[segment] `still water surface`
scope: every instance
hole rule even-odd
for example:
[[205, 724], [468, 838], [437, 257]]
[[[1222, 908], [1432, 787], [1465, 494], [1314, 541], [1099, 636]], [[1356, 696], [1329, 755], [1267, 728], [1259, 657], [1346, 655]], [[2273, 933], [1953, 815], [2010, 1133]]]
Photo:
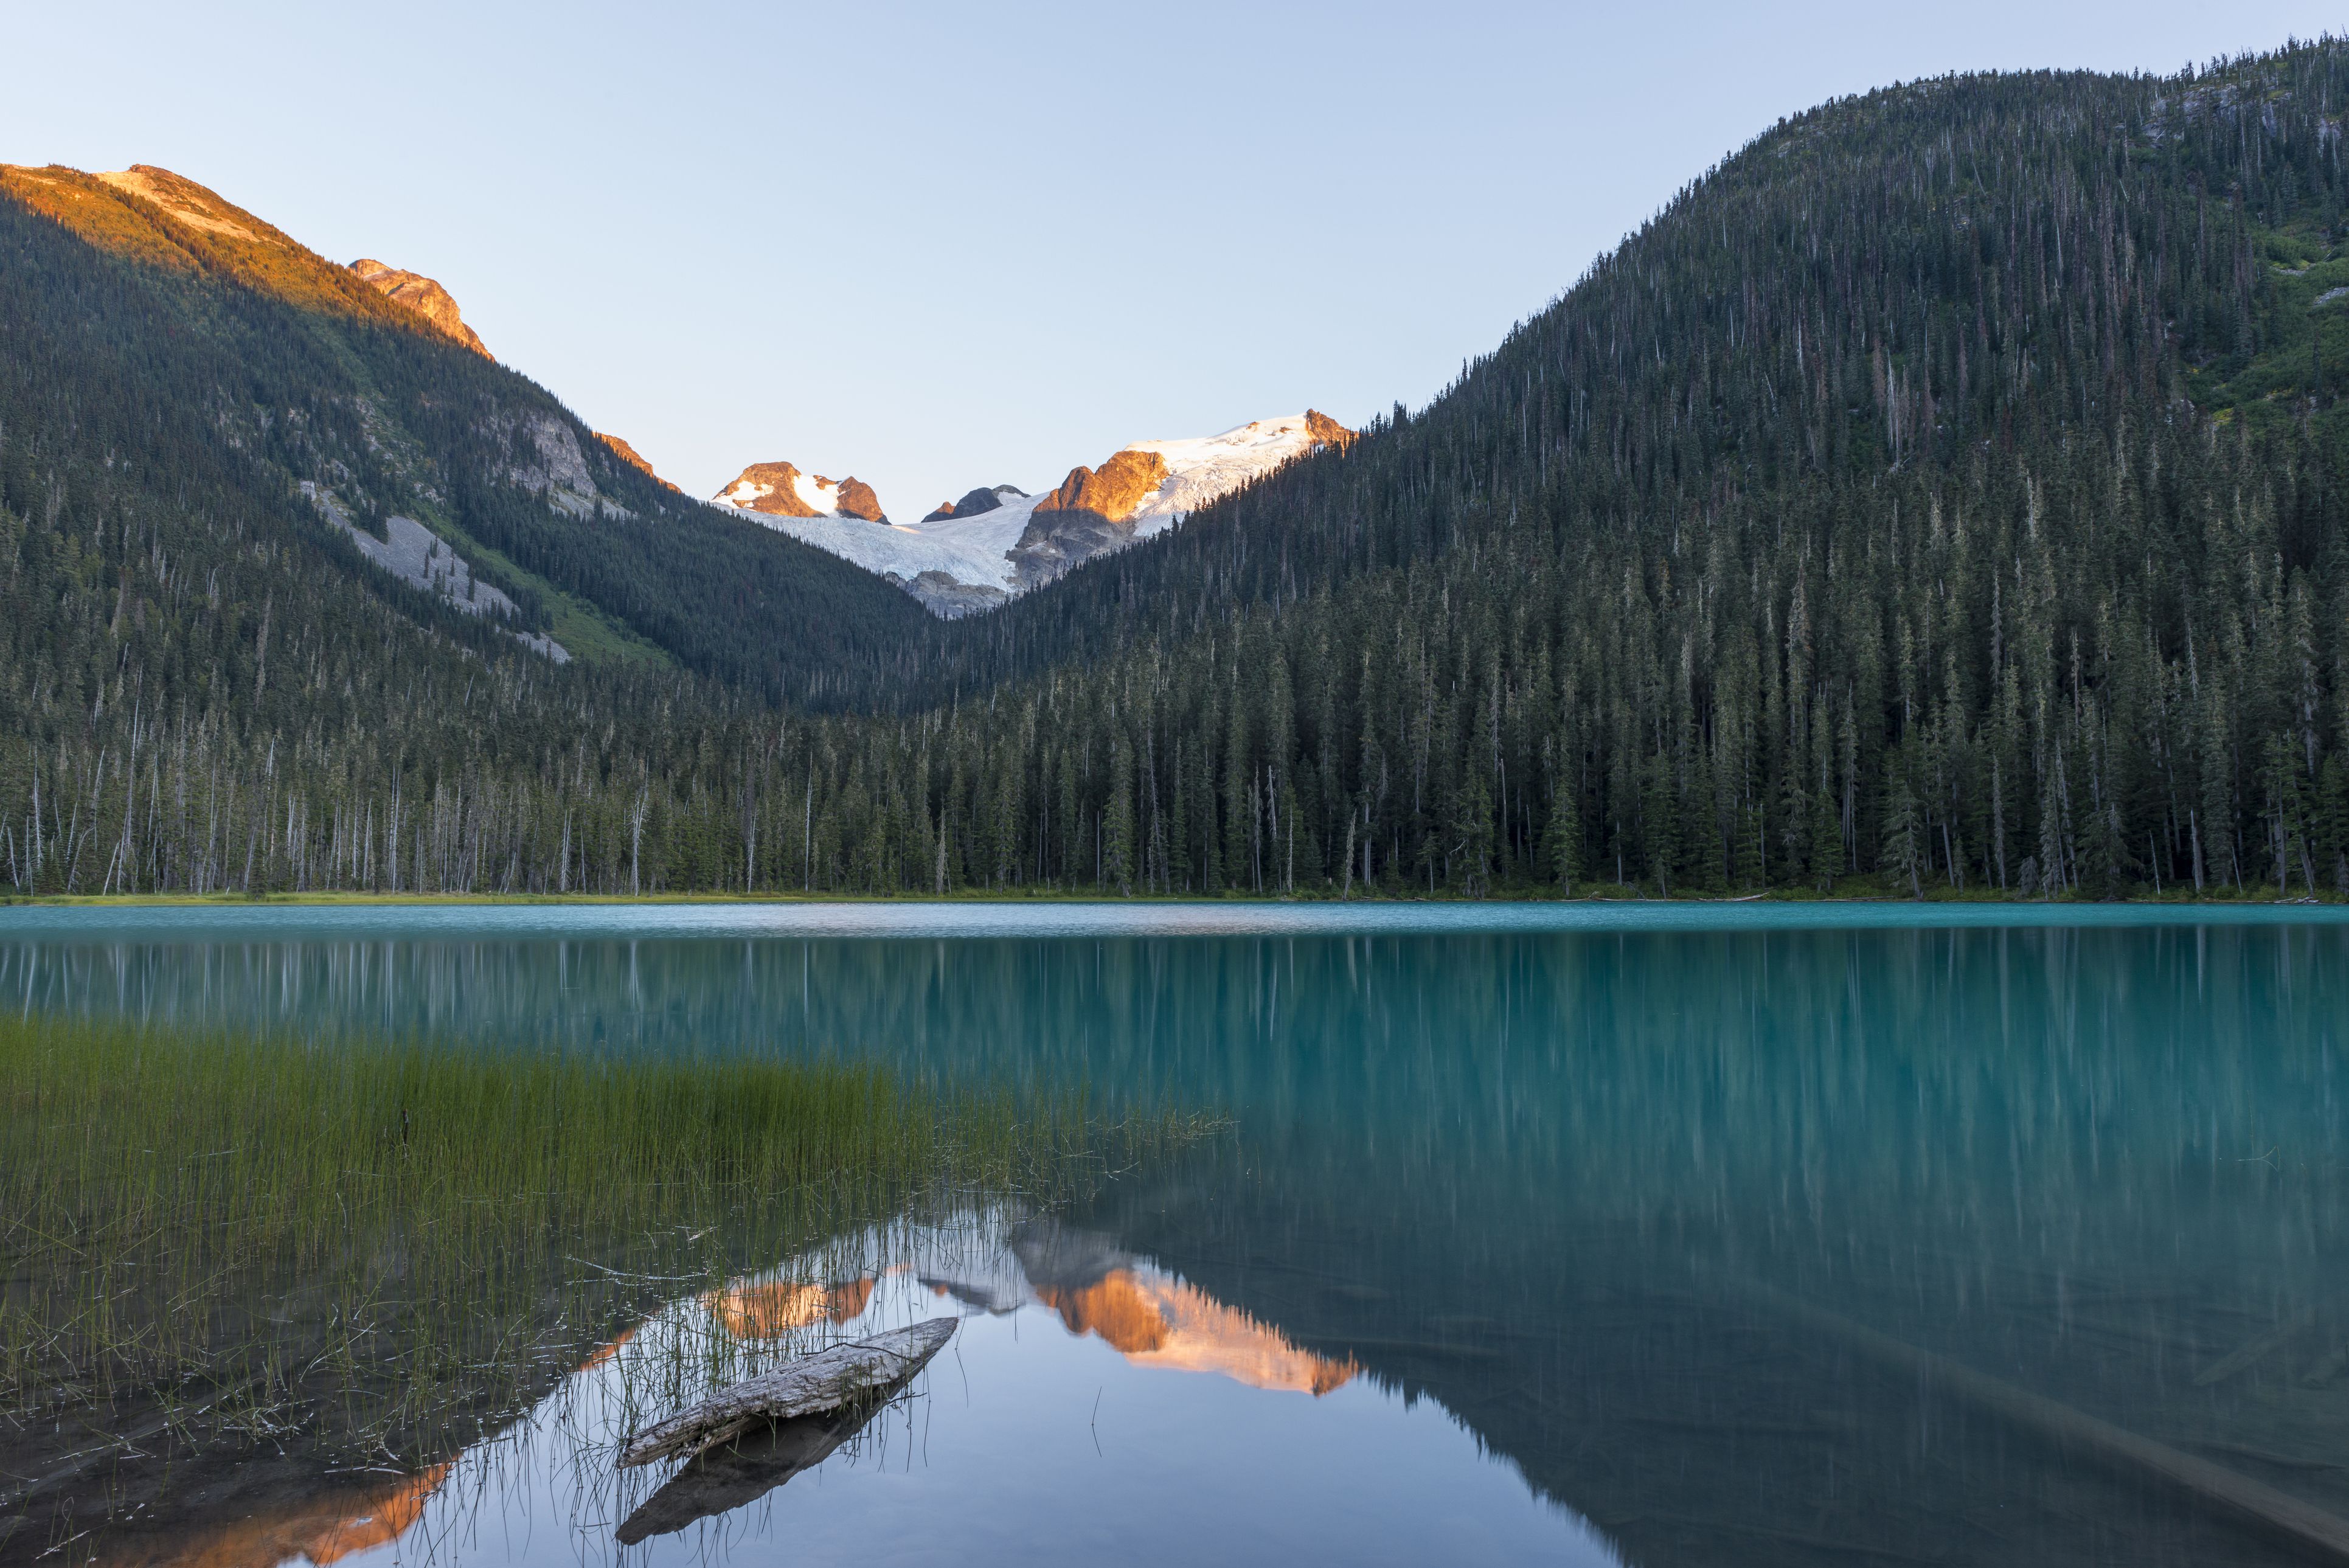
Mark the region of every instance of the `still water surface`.
[[[1234, 1119], [1233, 1138], [1113, 1181], [1071, 1213], [975, 1213], [893, 1227], [673, 1308], [561, 1383], [523, 1426], [427, 1473], [326, 1482], [306, 1509], [240, 1526], [249, 1556], [360, 1562], [1370, 1562], [2141, 1563], [2345, 1560], [2349, 1530], [2349, 1148], [2336, 1064], [2349, 1015], [2349, 924], [2333, 912], [1789, 907], [856, 906], [0, 912], [0, 999], [16, 1008], [463, 1037], [490, 1048], [772, 1049], [865, 1057], [952, 1080], [1084, 1085], [1104, 1106], [1215, 1106]], [[672, 1330], [768, 1336], [820, 1316], [847, 1332], [946, 1313], [965, 1326], [906, 1401], [812, 1472], [696, 1520], [653, 1498], [666, 1473], [615, 1478], [609, 1441], [626, 1425], [629, 1360]]]

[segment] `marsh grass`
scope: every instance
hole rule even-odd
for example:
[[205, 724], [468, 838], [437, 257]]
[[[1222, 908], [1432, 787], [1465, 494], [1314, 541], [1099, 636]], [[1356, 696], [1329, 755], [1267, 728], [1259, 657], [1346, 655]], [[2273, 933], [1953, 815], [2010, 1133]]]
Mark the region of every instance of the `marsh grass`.
[[1050, 1204], [1151, 1149], [1187, 1141], [1205, 1125], [1177, 1118], [1106, 1126], [1087, 1119], [1081, 1093], [1028, 1098], [909, 1085], [862, 1067], [744, 1057], [681, 1061], [460, 1048], [429, 1043], [193, 1036], [105, 1022], [35, 1018], [0, 1023], [0, 1438], [76, 1428], [104, 1442], [133, 1429], [195, 1451], [223, 1441], [305, 1446], [339, 1462], [425, 1463], [509, 1417], [650, 1307], [860, 1225], [976, 1201]]

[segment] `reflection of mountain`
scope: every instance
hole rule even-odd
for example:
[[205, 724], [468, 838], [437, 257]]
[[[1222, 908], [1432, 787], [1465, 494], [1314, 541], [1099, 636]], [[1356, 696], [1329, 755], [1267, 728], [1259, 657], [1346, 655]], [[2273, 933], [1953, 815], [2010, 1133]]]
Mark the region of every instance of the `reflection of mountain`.
[[273, 1568], [304, 1563], [324, 1568], [355, 1553], [394, 1541], [416, 1522], [451, 1469], [445, 1462], [405, 1481], [365, 1491], [331, 1490], [280, 1510], [263, 1510], [235, 1523], [193, 1535], [153, 1554], [119, 1556], [112, 1562], [139, 1568]]
[[[1207, 1317], [1443, 1407], [1647, 1565], [1882, 1560], [2066, 1563], [2257, 1560], [2239, 1532], [2144, 1496], [1847, 1354], [1831, 1338], [1718, 1286], [1744, 1276], [2179, 1449], [2203, 1442], [2265, 1481], [2349, 1514], [2349, 1472], [2328, 1469], [2345, 1441], [2343, 1375], [2319, 1376], [2349, 1328], [2329, 1315], [2209, 1387], [2192, 1380], [2307, 1308], [2349, 1298], [2339, 1019], [2349, 1015], [2349, 928], [2002, 930], [1006, 941], [515, 941], [241, 944], [236, 965], [194, 963], [160, 942], [0, 945], [0, 989], [48, 1005], [136, 1007], [148, 1016], [468, 1030], [523, 1043], [554, 1027], [627, 1048], [788, 1048], [885, 1040], [891, 1066], [977, 1083], [1112, 1084], [1127, 1101], [1215, 1108], [1236, 1117], [1237, 1140], [1118, 1183], [1075, 1214], [1093, 1253], [1009, 1269], [923, 1267], [922, 1282], [991, 1312], [1041, 1299], [1070, 1326], [1137, 1356], [1159, 1354]], [[886, 1259], [805, 1274], [837, 1281]]]
[[1039, 1297], [1056, 1311], [1071, 1332], [1097, 1335], [1138, 1365], [1218, 1374], [1256, 1387], [1324, 1394], [1350, 1381], [1357, 1369], [1352, 1360], [1336, 1361], [1298, 1348], [1275, 1329], [1185, 1284], [1154, 1269], [1121, 1269], [1085, 1287], [1040, 1287]]
[[1115, 1250], [1107, 1238], [1069, 1232], [1047, 1223], [1030, 1223], [1015, 1233], [1014, 1246], [1040, 1302], [1053, 1309], [1071, 1333], [1097, 1336], [1137, 1365], [1220, 1375], [1252, 1387], [1323, 1394], [1347, 1383], [1357, 1370], [1351, 1359], [1335, 1360], [1297, 1347], [1276, 1329], [1147, 1262]]
[[[225, 1442], [190, 1453], [169, 1442], [125, 1443], [115, 1470], [88, 1471], [80, 1495], [69, 1488], [56, 1495], [48, 1529], [91, 1518], [87, 1486], [95, 1482], [116, 1499], [96, 1560], [110, 1568], [290, 1568], [305, 1563], [318, 1568], [395, 1541], [415, 1526], [460, 1461], [445, 1460], [403, 1480], [356, 1487], [338, 1478], [332, 1449], [316, 1432], [281, 1428], [266, 1449], [257, 1451]], [[11, 1531], [17, 1522], [0, 1501], [0, 1565], [47, 1561], [32, 1531]], [[639, 1325], [624, 1327], [583, 1359], [570, 1376], [594, 1372], [618, 1358], [637, 1332]], [[565, 1380], [556, 1363], [547, 1363], [535, 1381], [533, 1398]], [[21, 1517], [38, 1525], [51, 1498]]]
[[811, 1284], [782, 1280], [739, 1284], [706, 1295], [703, 1303], [730, 1334], [742, 1340], [769, 1340], [820, 1322], [844, 1324], [864, 1312], [873, 1295], [874, 1281], [870, 1276], [828, 1284]]
[[[916, 1272], [919, 1286], [977, 1311], [999, 1315], [1034, 1302], [1054, 1312], [1071, 1334], [1097, 1336], [1138, 1366], [1216, 1374], [1255, 1387], [1323, 1394], [1346, 1384], [1355, 1374], [1354, 1363], [1300, 1349], [1277, 1329], [1147, 1260], [1122, 1249], [1106, 1234], [1030, 1219], [999, 1232], [988, 1224], [947, 1257], [932, 1258]], [[702, 1305], [733, 1338], [749, 1342], [772, 1341], [821, 1324], [848, 1326], [873, 1304], [876, 1274], [905, 1272], [908, 1264], [887, 1258], [890, 1244], [870, 1237], [854, 1275], [820, 1283], [801, 1277], [843, 1267], [842, 1255], [796, 1260], [770, 1277], [738, 1282], [700, 1297]]]

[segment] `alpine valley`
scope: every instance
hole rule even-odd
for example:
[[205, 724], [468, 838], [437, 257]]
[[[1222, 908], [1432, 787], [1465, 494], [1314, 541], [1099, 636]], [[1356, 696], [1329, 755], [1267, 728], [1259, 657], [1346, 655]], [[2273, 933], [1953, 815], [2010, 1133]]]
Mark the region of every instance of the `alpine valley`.
[[2338, 106], [2349, 100], [2349, 48], [2323, 41], [2167, 77], [2042, 73], [1946, 77], [1840, 99], [1787, 119], [1721, 161], [1432, 400], [1348, 429], [1315, 411], [1069, 458], [1066, 476], [988, 473], [928, 511], [781, 460], [755, 462], [706, 504], [486, 347], [439, 283], [373, 257], [341, 265], [205, 187], [161, 169], [0, 168], [0, 884], [14, 893], [1069, 891], [1205, 895], [1883, 894], [2340, 896], [2349, 881], [2349, 201]]

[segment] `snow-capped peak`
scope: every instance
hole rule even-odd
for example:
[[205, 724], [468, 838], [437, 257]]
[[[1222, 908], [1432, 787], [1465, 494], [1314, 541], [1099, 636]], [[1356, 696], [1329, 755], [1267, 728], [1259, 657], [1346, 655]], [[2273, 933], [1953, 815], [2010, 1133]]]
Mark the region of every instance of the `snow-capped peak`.
[[1078, 467], [1059, 488], [1030, 495], [1010, 485], [982, 487], [909, 524], [890, 524], [867, 487], [851, 479], [836, 482], [802, 473], [788, 463], [753, 464], [714, 499], [714, 504], [756, 514], [758, 521], [832, 552], [904, 587], [938, 614], [952, 616], [991, 606], [1057, 577], [1084, 561], [1163, 532], [1190, 512], [1319, 446], [1345, 447], [1355, 433], [1310, 408], [1302, 414], [1253, 421], [1210, 437], [1133, 442], [1094, 469]]
[[888, 521], [871, 487], [851, 476], [839, 480], [802, 472], [788, 461], [751, 464], [713, 499], [715, 503], [776, 517], [844, 517], [882, 523]]
[[1355, 434], [1312, 409], [1298, 415], [1252, 421], [1210, 437], [1136, 442], [1126, 449], [1160, 455], [1169, 470], [1166, 479], [1133, 510], [1136, 538], [1148, 538], [1198, 508], [1319, 445], [1346, 446]]

